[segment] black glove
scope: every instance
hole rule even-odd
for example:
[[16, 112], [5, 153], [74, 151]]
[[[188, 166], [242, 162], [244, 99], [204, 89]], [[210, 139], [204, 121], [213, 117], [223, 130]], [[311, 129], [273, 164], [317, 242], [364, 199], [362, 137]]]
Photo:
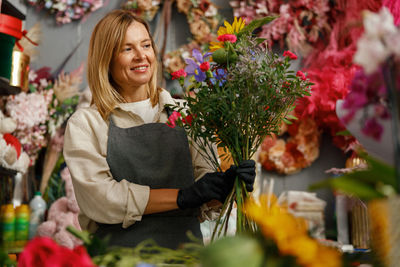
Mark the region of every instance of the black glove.
[[179, 190], [177, 200], [177, 204], [180, 209], [193, 208], [199, 207], [203, 204], [208, 202], [214, 199], [218, 200], [223, 203], [231, 191], [232, 190], [236, 175], [236, 166], [232, 166], [228, 170], [224, 172], [220, 172], [208, 173], [206, 174], [192, 185], [186, 188]]
[[246, 186], [246, 188], [248, 192], [252, 192], [254, 188], [253, 187], [254, 182], [256, 174], [255, 167], [255, 161], [253, 160], [246, 160], [242, 162], [236, 167], [236, 173], [239, 178], [239, 179], [243, 180]]

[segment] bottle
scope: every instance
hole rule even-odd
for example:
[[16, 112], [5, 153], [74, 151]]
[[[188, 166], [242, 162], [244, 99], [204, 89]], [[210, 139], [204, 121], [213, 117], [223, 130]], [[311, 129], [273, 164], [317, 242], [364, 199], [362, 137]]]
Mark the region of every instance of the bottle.
[[28, 205], [26, 204], [22, 204], [16, 208], [15, 211], [15, 218], [16, 216], [15, 225], [15, 246], [18, 248], [22, 248], [27, 243], [29, 236], [29, 224], [30, 210]]
[[40, 191], [36, 192], [35, 193], [34, 198], [30, 201], [30, 205], [31, 213], [29, 227], [29, 239], [32, 239], [36, 234], [37, 229], [38, 225], [42, 223], [44, 220], [45, 213], [47, 205], [45, 201], [42, 197]]
[[2, 240], [2, 246], [7, 250], [9, 250], [13, 248], [15, 244], [15, 212], [14, 208], [12, 204], [6, 204], [1, 206], [1, 217], [2, 237], [1, 242]]

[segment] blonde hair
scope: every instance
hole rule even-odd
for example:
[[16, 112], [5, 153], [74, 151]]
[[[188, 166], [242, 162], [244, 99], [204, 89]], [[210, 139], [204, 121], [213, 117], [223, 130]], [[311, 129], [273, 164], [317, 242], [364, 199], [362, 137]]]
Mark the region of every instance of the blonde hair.
[[[149, 34], [154, 52], [157, 59], [157, 53], [153, 39], [150, 33], [148, 24], [143, 20], [135, 16], [131, 11], [125, 10], [114, 10], [101, 19], [95, 27], [92, 34], [90, 41], [88, 57], [87, 77], [89, 86], [92, 93], [92, 104], [95, 104], [102, 117], [106, 120], [112, 111], [121, 103], [126, 102], [118, 91], [118, 87], [113, 80], [110, 73], [110, 66], [113, 56], [120, 52], [128, 27], [135, 21], [143, 24], [147, 30]], [[161, 89], [157, 88], [157, 63], [156, 63], [152, 77], [149, 82], [148, 87], [151, 104], [154, 106], [158, 103], [158, 96]]]

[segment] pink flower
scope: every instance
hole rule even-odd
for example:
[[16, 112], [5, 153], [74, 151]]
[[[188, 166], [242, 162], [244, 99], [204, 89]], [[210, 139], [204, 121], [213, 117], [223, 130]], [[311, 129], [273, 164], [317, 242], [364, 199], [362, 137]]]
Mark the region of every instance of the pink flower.
[[302, 71], [298, 71], [296, 74], [296, 76], [300, 78], [300, 79], [305, 81], [306, 80], [306, 76], [305, 75]]
[[379, 124], [375, 118], [370, 118], [366, 120], [363, 128], [362, 129], [362, 133], [363, 133], [367, 136], [369, 136], [378, 141], [380, 141], [383, 133], [383, 128], [381, 124]]
[[232, 34], [224, 34], [217, 37], [217, 39], [221, 42], [229, 42], [234, 43], [238, 40], [237, 39], [236, 35]]
[[171, 74], [172, 76], [172, 80], [178, 79], [182, 77], [182, 78], [187, 76], [187, 73], [183, 70], [185, 69], [181, 69], [177, 71], [176, 71]]
[[169, 116], [167, 123], [166, 123], [168, 127], [175, 128], [176, 126], [176, 122], [181, 115], [179, 112], [175, 111]]
[[200, 67], [201, 71], [205, 72], [210, 69], [210, 65], [209, 62], [204, 62], [200, 64]]
[[284, 57], [288, 57], [292, 60], [296, 60], [298, 58], [297, 55], [296, 55], [290, 51], [286, 50], [288, 51], [284, 51], [283, 55]]

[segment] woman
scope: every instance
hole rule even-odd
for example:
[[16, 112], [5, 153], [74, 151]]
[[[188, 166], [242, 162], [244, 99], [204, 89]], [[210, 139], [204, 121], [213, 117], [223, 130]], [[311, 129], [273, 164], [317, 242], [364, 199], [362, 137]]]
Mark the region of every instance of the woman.
[[223, 202], [232, 188], [234, 179], [238, 174], [251, 188], [254, 181], [254, 162], [248, 161], [223, 173], [212, 172], [206, 162], [189, 144], [183, 129], [171, 128], [166, 125], [168, 113], [164, 105], [177, 103], [166, 90], [156, 87], [156, 77], [157, 63], [154, 43], [146, 23], [128, 11], [116, 10], [108, 14], [96, 25], [91, 38], [88, 59], [88, 82], [93, 96], [92, 107], [79, 110], [70, 118], [65, 135], [64, 156], [71, 173], [77, 201], [81, 209], [80, 222], [82, 228], [94, 232], [100, 237], [111, 236], [110, 245], [133, 246], [144, 240], [152, 238], [161, 246], [175, 248], [181, 243], [188, 241], [186, 233], [190, 231], [201, 240], [200, 224], [198, 219], [199, 208], [213, 199]]

